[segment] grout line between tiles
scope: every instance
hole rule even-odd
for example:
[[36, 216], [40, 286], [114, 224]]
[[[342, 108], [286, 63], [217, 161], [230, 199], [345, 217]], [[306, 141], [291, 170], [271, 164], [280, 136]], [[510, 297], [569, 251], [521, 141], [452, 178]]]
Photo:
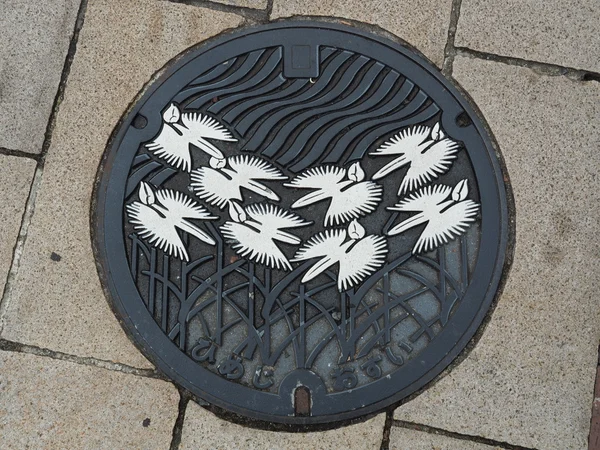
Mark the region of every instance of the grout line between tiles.
[[454, 439], [474, 442], [506, 450], [537, 450], [529, 447], [524, 447], [483, 437], [458, 433], [426, 425], [400, 420], [394, 420], [393, 425], [397, 427], [443, 436], [449, 437]]
[[270, 7], [272, 7], [272, 2], [268, 4], [266, 9], [257, 9], [253, 8], [229, 5], [208, 0], [162, 0], [173, 3], [177, 3], [192, 6], [219, 11], [238, 15], [257, 23], [264, 23], [268, 22], [268, 17], [270, 14]]
[[11, 149], [0, 147], [0, 155], [12, 156], [17, 157], [21, 157], [36, 160], [34, 161], [39, 161], [40, 159], [40, 155], [38, 154], [25, 152], [25, 151]]
[[600, 82], [600, 73], [547, 63], [506, 56], [483, 52], [464, 47], [456, 47], [456, 54], [473, 59], [481, 59], [501, 63], [508, 65], [528, 68], [542, 75], [553, 76], [565, 76], [574, 81], [593, 81]]
[[28, 197], [23, 214], [18, 236], [14, 247], [12, 260], [0, 301], [0, 336], [4, 328], [6, 314], [11, 301], [13, 285], [18, 273], [25, 244], [28, 234], [28, 230], [31, 222], [35, 207], [35, 203], [42, 177], [43, 171], [43, 167], [38, 163], [34, 173]]
[[148, 378], [159, 379], [165, 381], [170, 381], [154, 369], [142, 369], [120, 363], [89, 357], [78, 356], [35, 346], [16, 342], [4, 339], [0, 339], [0, 350], [10, 352], [30, 354], [62, 361], [65, 361], [87, 366], [91, 366], [104, 369]]
[[448, 35], [446, 45], [444, 51], [444, 59], [442, 67], [442, 73], [446, 76], [452, 76], [453, 65], [456, 54], [455, 40], [460, 13], [462, 2], [462, 0], [453, 0], [451, 8], [449, 25], [448, 30]]
[[190, 394], [182, 388], [177, 388], [179, 389], [180, 399], [178, 409], [178, 415], [175, 422], [172, 433], [172, 437], [171, 444], [169, 450], [178, 450], [181, 444], [183, 427], [187, 406], [190, 400]]
[[380, 450], [389, 450], [391, 428], [393, 424], [394, 419], [393, 418], [393, 410], [387, 410], [386, 413], [386, 417], [383, 430], [382, 442], [381, 445]]

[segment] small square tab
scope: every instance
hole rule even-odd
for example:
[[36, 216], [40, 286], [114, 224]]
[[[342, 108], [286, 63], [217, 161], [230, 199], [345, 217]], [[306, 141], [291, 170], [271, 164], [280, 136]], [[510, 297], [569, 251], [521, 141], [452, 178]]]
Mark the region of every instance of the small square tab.
[[318, 45], [303, 44], [301, 45], [289, 45], [285, 47], [284, 60], [284, 76], [287, 78], [317, 78], [319, 73], [318, 54]]

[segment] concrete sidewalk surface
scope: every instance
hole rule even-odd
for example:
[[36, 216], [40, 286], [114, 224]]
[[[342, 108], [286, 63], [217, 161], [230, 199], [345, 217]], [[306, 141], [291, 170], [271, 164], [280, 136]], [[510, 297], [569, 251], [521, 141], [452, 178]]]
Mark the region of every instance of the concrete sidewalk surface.
[[[600, 4], [594, 0], [566, 3], [557, 1], [403, 0], [356, 1], [242, 0], [203, 1], [131, 0], [49, 0], [45, 2], [0, 0], [0, 127], [0, 449], [107, 448], [142, 449], [319, 449], [588, 449], [600, 335], [600, 207]], [[376, 33], [391, 33], [416, 47], [474, 98], [496, 137], [508, 171], [516, 208], [516, 243], [513, 264], [491, 320], [469, 356], [421, 394], [400, 407], [343, 428], [305, 434], [279, 433], [229, 423], [196, 403], [156, 371], [128, 339], [108, 305], [98, 279], [90, 238], [90, 203], [96, 171], [111, 132], [133, 98], [158, 69], [185, 49], [226, 30], [296, 16], [307, 16], [363, 25]]]

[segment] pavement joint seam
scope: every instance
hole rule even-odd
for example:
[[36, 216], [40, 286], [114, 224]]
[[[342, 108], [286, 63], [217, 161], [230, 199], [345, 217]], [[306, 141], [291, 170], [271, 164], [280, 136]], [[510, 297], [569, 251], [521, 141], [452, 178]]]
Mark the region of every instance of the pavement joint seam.
[[600, 82], [600, 73], [565, 66], [513, 57], [494, 54], [471, 49], [466, 47], [455, 47], [457, 55], [478, 59], [482, 59], [514, 66], [525, 67], [530, 69], [542, 75], [553, 76], [565, 76], [574, 81], [593, 81]]
[[268, 22], [269, 20], [270, 22], [272, 13], [273, 10], [274, 0], [267, 0], [266, 17]]
[[383, 429], [382, 443], [381, 444], [380, 450], [389, 450], [390, 438], [391, 427], [392, 427], [394, 421], [393, 416], [393, 410], [387, 410], [386, 413], [386, 417]]
[[91, 357], [83, 357], [52, 350], [32, 345], [24, 344], [0, 338], [0, 350], [9, 352], [30, 354], [38, 356], [51, 358], [57, 360], [70, 362], [82, 365], [95, 367], [107, 370], [148, 378], [158, 379], [164, 381], [171, 382], [165, 376], [153, 369], [142, 369], [123, 364]]
[[25, 244], [28, 234], [28, 230], [31, 223], [35, 208], [35, 203], [42, 177], [43, 171], [43, 166], [38, 161], [32, 180], [28, 197], [22, 217], [18, 236], [13, 249], [12, 259], [0, 301], [0, 336], [4, 328], [6, 313], [10, 304], [13, 285], [18, 273]]
[[180, 398], [178, 406], [178, 415], [175, 422], [173, 427], [171, 444], [168, 450], [178, 450], [180, 446], [182, 438], [182, 434], [185, 417], [187, 406], [190, 400], [190, 395], [183, 389], [178, 387]]
[[444, 49], [444, 60], [442, 66], [442, 73], [447, 76], [451, 76], [453, 69], [453, 65], [456, 54], [455, 40], [462, 3], [462, 0], [453, 0], [451, 7], [450, 18], [448, 30], [448, 35], [446, 45]]
[[536, 448], [524, 447], [504, 442], [486, 438], [479, 436], [469, 435], [450, 431], [443, 429], [430, 426], [402, 420], [394, 420], [393, 425], [402, 428], [438, 435], [449, 437], [454, 439], [474, 442], [507, 450], [537, 450]]
[[22, 157], [32, 159], [36, 161], [40, 161], [40, 155], [38, 154], [34, 154], [19, 150], [10, 149], [2, 147], [0, 147], [0, 154], [10, 156], [18, 157]]
[[268, 5], [266, 9], [258, 9], [246, 7], [229, 5], [216, 2], [209, 0], [163, 0], [168, 2], [181, 4], [213, 10], [239, 15], [254, 22], [261, 23], [265, 23], [269, 21], [269, 17], [272, 7], [272, 2]]
[[84, 19], [87, 8], [88, 0], [81, 0], [80, 6], [77, 14], [72, 36], [70, 42], [60, 79], [53, 105], [51, 114], [48, 122], [42, 147], [40, 163], [42, 166], [45, 161], [45, 157], [48, 151], [52, 141], [52, 136], [55, 126], [60, 106], [63, 100], [68, 78], [70, 73], [72, 63], [74, 59], [77, 50], [77, 46], [79, 35], [84, 23]]

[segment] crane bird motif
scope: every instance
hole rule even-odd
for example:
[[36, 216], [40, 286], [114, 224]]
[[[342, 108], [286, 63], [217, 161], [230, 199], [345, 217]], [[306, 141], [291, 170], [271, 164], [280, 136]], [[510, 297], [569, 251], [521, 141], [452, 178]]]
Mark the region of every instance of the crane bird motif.
[[449, 170], [460, 148], [459, 143], [448, 137], [442, 130], [438, 122], [433, 127], [418, 125], [403, 130], [382, 145], [369, 155], [376, 156], [392, 156], [399, 155], [376, 172], [373, 176], [373, 180], [378, 180], [409, 164], [408, 170], [398, 190], [398, 195], [403, 195], [435, 179]]
[[387, 210], [406, 212], [418, 212], [418, 214], [411, 217], [396, 225], [387, 232], [388, 236], [394, 236], [416, 226], [427, 223], [413, 249], [413, 254], [429, 252], [435, 248], [464, 233], [476, 218], [480, 205], [471, 200], [466, 200], [468, 193], [468, 181], [464, 178], [453, 188], [446, 185], [427, 186]]
[[294, 262], [320, 258], [304, 275], [301, 282], [305, 283], [313, 279], [335, 264], [339, 264], [339, 272], [337, 282], [339, 292], [345, 291], [358, 284], [384, 265], [388, 250], [386, 238], [379, 235], [371, 235], [365, 236], [365, 229], [355, 218], [349, 225], [347, 229], [330, 229], [319, 233], [310, 238], [297, 252], [292, 260]]
[[191, 171], [192, 162], [190, 150], [190, 144], [199, 148], [213, 158], [224, 159], [224, 154], [206, 139], [210, 139], [235, 142], [236, 140], [227, 129], [211, 117], [195, 112], [182, 112], [175, 104], [171, 104], [163, 114], [163, 123], [160, 131], [153, 141], [145, 145], [147, 149], [177, 168], [187, 172]]
[[197, 196], [210, 204], [215, 205], [222, 209], [232, 200], [244, 201], [241, 188], [249, 190], [271, 200], [280, 201], [279, 197], [273, 190], [256, 180], [265, 180], [269, 181], [284, 180], [288, 178], [277, 168], [262, 158], [245, 154], [232, 156], [227, 158], [210, 158], [209, 163], [210, 167], [204, 166], [193, 170], [191, 174], [191, 186]]
[[292, 270], [290, 263], [275, 241], [293, 245], [301, 244], [301, 238], [283, 230], [311, 225], [313, 222], [305, 220], [299, 216], [273, 204], [253, 204], [244, 208], [233, 200], [228, 208], [232, 220], [224, 223], [220, 228], [225, 239], [229, 240], [233, 248], [240, 256], [275, 269]]
[[130, 222], [139, 233], [141, 237], [148, 240], [150, 244], [170, 255], [185, 261], [189, 261], [188, 253], [176, 229], [187, 232], [202, 241], [210, 245], [216, 245], [215, 240], [197, 226], [186, 219], [209, 220], [219, 219], [202, 206], [182, 193], [168, 189], [160, 189], [155, 192], [149, 184], [141, 181], [138, 192], [139, 200], [125, 206]]
[[324, 200], [331, 199], [324, 221], [324, 226], [339, 225], [345, 223], [374, 211], [382, 199], [383, 187], [372, 181], [364, 181], [365, 173], [359, 162], [355, 162], [347, 169], [335, 166], [321, 166], [309, 169], [294, 178], [283, 186], [302, 189], [310, 189], [314, 191], [300, 198], [290, 206], [294, 209], [301, 208]]

